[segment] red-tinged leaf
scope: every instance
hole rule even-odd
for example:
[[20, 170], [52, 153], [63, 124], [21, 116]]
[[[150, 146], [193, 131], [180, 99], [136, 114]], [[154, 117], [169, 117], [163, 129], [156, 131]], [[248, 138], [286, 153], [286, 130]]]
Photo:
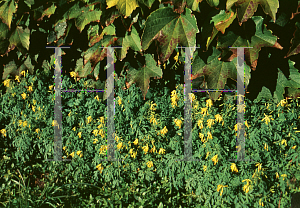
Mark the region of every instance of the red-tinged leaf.
[[5, 2], [0, 8], [0, 17], [2, 20], [2, 22], [6, 24], [7, 26], [8, 24], [9, 30], [11, 27], [12, 17], [15, 12], [17, 11], [17, 7], [15, 5], [14, 0], [9, 0]]
[[[214, 47], [213, 48], [213, 55], [209, 56], [206, 63], [197, 55], [195, 55], [195, 58], [192, 64], [193, 69], [192, 72], [192, 79], [196, 79], [198, 77], [204, 76], [204, 79], [207, 84], [207, 89], [224, 89], [226, 83], [228, 78], [233, 80], [237, 80], [237, 58], [234, 58], [232, 62], [224, 62], [219, 60], [221, 52]], [[245, 65], [245, 85], [247, 89], [251, 75], [250, 74], [251, 70], [249, 66]], [[215, 101], [218, 99], [222, 92], [222, 91], [209, 93], [211, 98]]]
[[162, 70], [160, 67], [156, 66], [156, 63], [152, 55], [148, 54], [145, 54], [145, 65], [139, 70], [137, 70], [131, 67], [128, 72], [127, 79], [128, 77], [129, 82], [127, 86], [128, 88], [134, 83], [136, 83], [138, 87], [140, 87], [145, 101], [145, 97], [149, 88], [150, 77], [157, 77], [161, 78], [163, 73], [162, 74]]
[[44, 16], [48, 16], [48, 19], [53, 13], [54, 15], [57, 6], [54, 4], [51, 5], [51, 6], [45, 9], [43, 8], [45, 7], [41, 6], [38, 8], [34, 10], [34, 19], [36, 19], [38, 21], [44, 20], [43, 19]]
[[226, 29], [228, 28], [235, 19], [236, 17], [236, 13], [235, 13], [231, 10], [230, 10], [227, 12], [226, 12], [223, 10], [221, 10], [219, 14], [214, 16], [210, 22], [211, 23], [213, 22], [216, 29], [224, 34]]
[[[256, 69], [257, 60], [259, 55], [259, 51], [260, 51], [262, 47], [275, 47], [281, 50], [282, 49], [281, 45], [277, 42], [277, 37], [272, 35], [272, 32], [269, 30], [267, 30], [265, 24], [263, 27], [263, 32], [262, 30], [263, 18], [259, 16], [253, 16], [252, 19], [254, 21], [256, 25], [256, 29], [255, 33], [251, 38], [251, 42], [249, 42], [249, 40], [243, 38], [235, 34], [231, 31], [229, 31], [227, 35], [218, 37], [217, 49], [218, 48], [226, 49], [229, 47], [254, 47], [252, 48], [246, 48], [244, 49], [245, 53], [245, 58], [247, 65], [251, 66], [252, 70]], [[236, 53], [233, 52], [237, 50], [238, 49], [233, 48], [231, 50], [236, 57]]]
[[196, 35], [199, 31], [197, 25], [195, 17], [191, 14], [191, 10], [187, 8], [185, 9], [185, 13], [179, 14], [173, 12], [172, 8], [168, 7], [164, 7], [156, 10], [150, 14], [146, 21], [145, 26], [142, 37], [142, 49], [145, 50], [149, 47], [152, 41], [156, 39], [159, 42], [160, 46], [159, 54], [160, 62], [163, 63], [168, 60], [171, 55], [178, 44], [184, 47], [196, 47]]
[[298, 22], [296, 22], [296, 29], [293, 35], [293, 37], [291, 43], [292, 44], [287, 55], [284, 57], [286, 58], [290, 56], [295, 55], [300, 53], [300, 23]]
[[234, 5], [236, 6], [238, 19], [239, 20], [239, 24], [242, 25], [242, 23], [247, 21], [247, 20], [253, 16], [253, 15], [257, 10], [258, 5], [259, 3], [262, 7], [263, 11], [272, 18], [275, 23], [276, 19], [276, 14], [278, 10], [279, 6], [279, 4], [278, 0], [228, 0], [226, 4], [226, 9], [228, 10]]

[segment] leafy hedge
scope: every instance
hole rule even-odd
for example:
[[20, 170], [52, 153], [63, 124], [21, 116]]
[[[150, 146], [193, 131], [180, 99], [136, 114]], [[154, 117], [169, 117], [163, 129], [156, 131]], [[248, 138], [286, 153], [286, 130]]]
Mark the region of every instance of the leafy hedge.
[[[63, 145], [64, 158], [72, 158], [72, 162], [50, 162], [40, 161], [49, 158], [53, 158], [53, 138], [54, 130], [53, 123], [54, 93], [52, 75], [46, 71], [38, 71], [36, 77], [26, 73], [19, 83], [6, 83], [9, 92], [1, 96], [0, 122], [5, 124], [1, 131], [1, 166], [1, 183], [0, 198], [3, 205], [22, 206], [30, 205], [35, 207], [42, 206], [74, 206], [111, 207], [115, 206], [126, 207], [142, 206], [147, 207], [201, 207], [258, 207], [263, 205], [267, 207], [277, 207], [281, 195], [281, 207], [288, 207], [290, 202], [290, 194], [299, 190], [299, 129], [300, 108], [298, 106], [299, 101], [282, 100], [279, 104], [268, 103], [263, 98], [260, 102], [245, 100], [246, 140], [245, 148], [247, 157], [255, 161], [249, 162], [242, 161], [234, 163], [227, 160], [236, 158], [236, 114], [235, 101], [231, 99], [220, 99], [212, 106], [211, 100], [198, 93], [192, 94], [193, 148], [193, 157], [201, 162], [189, 162], [175, 161], [184, 156], [183, 131], [183, 119], [184, 111], [183, 86], [179, 84], [173, 92], [159, 83], [151, 92], [152, 97], [144, 101], [137, 86], [126, 90], [124, 78], [116, 79], [115, 91], [116, 95], [115, 105], [116, 157], [123, 160], [118, 162], [98, 161], [105, 158], [107, 141], [106, 136], [106, 103], [97, 94], [92, 92], [62, 93]], [[74, 84], [67, 76], [62, 79], [62, 89], [85, 89], [85, 78]]]

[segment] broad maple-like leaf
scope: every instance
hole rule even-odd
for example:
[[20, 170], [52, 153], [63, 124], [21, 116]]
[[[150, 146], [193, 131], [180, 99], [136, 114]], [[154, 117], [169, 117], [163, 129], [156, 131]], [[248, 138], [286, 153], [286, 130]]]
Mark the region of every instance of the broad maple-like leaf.
[[139, 70], [137, 70], [131, 67], [128, 72], [127, 75], [129, 82], [127, 86], [128, 87], [129, 87], [133, 84], [131, 83], [136, 83], [138, 87], [140, 87], [145, 101], [145, 97], [149, 88], [150, 77], [160, 77], [161, 79], [163, 72], [162, 74], [162, 70], [160, 67], [156, 66], [156, 62], [153, 57], [153, 56], [149, 54], [145, 54], [145, 65]]
[[199, 31], [197, 25], [195, 17], [191, 14], [191, 10], [187, 8], [185, 9], [185, 13], [180, 14], [173, 12], [172, 8], [168, 7], [164, 7], [156, 10], [148, 16], [142, 36], [142, 49], [145, 50], [149, 47], [151, 42], [156, 39], [159, 43], [161, 47], [161, 50], [159, 54], [160, 62], [163, 63], [168, 60], [171, 55], [178, 44], [184, 47], [196, 47], [196, 35]]
[[[255, 22], [256, 26], [256, 30], [255, 34], [251, 37], [251, 41], [250, 43], [248, 39], [243, 39], [242, 37], [235, 34], [231, 31], [229, 31], [227, 35], [218, 37], [218, 39], [217, 48], [240, 47], [254, 47], [252, 48], [246, 48], [244, 49], [246, 62], [250, 67], [251, 65], [252, 71], [256, 69], [257, 60], [259, 55], [259, 51], [260, 51], [262, 47], [274, 47], [282, 50], [282, 46], [277, 42], [277, 37], [273, 35], [271, 31], [266, 29], [266, 27], [264, 24], [263, 31], [261, 30], [263, 22], [263, 18], [259, 16], [253, 16], [252, 19]], [[234, 48], [230, 50], [233, 51], [233, 55], [237, 56], [235, 52], [234, 54], [234, 51], [238, 50]]]
[[75, 24], [77, 28], [81, 33], [83, 29], [84, 29], [86, 25], [92, 22], [99, 21], [100, 21], [100, 17], [102, 13], [102, 11], [92, 10], [94, 11], [89, 11], [89, 9], [87, 8], [82, 11], [81, 15], [76, 18]]
[[29, 50], [29, 48], [30, 40], [29, 42], [30, 36], [30, 30], [27, 28], [23, 29], [22, 27], [18, 26], [17, 26], [15, 30], [12, 34], [10, 38], [9, 37], [10, 46], [14, 45], [15, 46], [19, 47], [23, 47]]
[[124, 15], [126, 19], [138, 6], [139, 6], [137, 0], [106, 0], [107, 4], [107, 9], [113, 7], [115, 5], [120, 12], [120, 13]]
[[2, 20], [2, 22], [8, 25], [9, 29], [11, 28], [11, 23], [13, 14], [16, 12], [17, 8], [14, 3], [14, 0], [9, 0], [5, 2], [0, 8], [0, 17]]
[[292, 38], [291, 44], [292, 44], [287, 55], [283, 58], [286, 58], [290, 56], [295, 55], [300, 53], [300, 23], [298, 22], [296, 22], [296, 30], [293, 35], [293, 40]]
[[[231, 62], [224, 62], [219, 60], [219, 55], [220, 57], [221, 52], [214, 47], [213, 48], [213, 52], [211, 56], [209, 56], [206, 63], [197, 55], [192, 64], [192, 79], [195, 79], [200, 76], [204, 76], [205, 82], [207, 82], [207, 89], [213, 89], [220, 90], [224, 89], [226, 83], [228, 78], [230, 78], [233, 80], [237, 80], [237, 57]], [[250, 72], [251, 70], [249, 66], [245, 65], [245, 87], [247, 88], [250, 78]], [[213, 100], [215, 101], [218, 99], [222, 92], [212, 92], [210, 95]]]
[[129, 47], [135, 51], [141, 51], [141, 41], [138, 33], [134, 26], [132, 26], [132, 30], [130, 35], [128, 35], [129, 32], [127, 31], [124, 38], [122, 36], [119, 40], [118, 38], [117, 45], [123, 46], [122, 47], [121, 49], [116, 51], [121, 62], [126, 56], [127, 52], [129, 48]]
[[226, 9], [228, 10], [235, 4], [237, 8], [237, 14], [239, 22], [239, 25], [242, 25], [242, 23], [247, 21], [247, 20], [253, 16], [253, 15], [257, 10], [258, 5], [259, 3], [262, 7], [263, 11], [272, 18], [275, 23], [276, 19], [276, 14], [279, 7], [279, 3], [278, 0], [228, 0], [226, 4]]

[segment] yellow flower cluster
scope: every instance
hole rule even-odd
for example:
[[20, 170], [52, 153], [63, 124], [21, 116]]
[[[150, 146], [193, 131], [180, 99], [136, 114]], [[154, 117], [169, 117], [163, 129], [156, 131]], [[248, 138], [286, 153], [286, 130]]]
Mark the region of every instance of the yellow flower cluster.
[[223, 190], [224, 187], [228, 187], [228, 185], [218, 185], [217, 190], [218, 193], [221, 189], [220, 196], [222, 196]]
[[180, 118], [182, 119], [174, 119], [174, 121], [175, 125], [179, 127], [179, 129], [181, 129], [182, 121], [184, 119]]
[[243, 191], [246, 193], [248, 193], [251, 187], [250, 182], [252, 181], [249, 179], [244, 179], [246, 180], [242, 180], [242, 182], [246, 181], [247, 184], [243, 186]]
[[175, 110], [175, 106], [177, 106], [177, 102], [179, 99], [177, 95], [176, 90], [173, 90], [171, 93], [171, 98], [172, 106]]

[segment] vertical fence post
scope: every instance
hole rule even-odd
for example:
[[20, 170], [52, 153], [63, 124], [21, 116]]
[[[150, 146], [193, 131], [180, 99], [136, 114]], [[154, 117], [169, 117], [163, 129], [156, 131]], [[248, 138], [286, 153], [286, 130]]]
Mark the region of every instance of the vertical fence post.
[[55, 90], [55, 95], [54, 116], [54, 160], [52, 159], [47, 159], [44, 161], [69, 161], [72, 159], [62, 159], [62, 115], [61, 94], [61, 84], [62, 86], [61, 77], [61, 48], [71, 48], [69, 47], [51, 47], [46, 46], [46, 48], [54, 48], [55, 50], [55, 72], [54, 70], [55, 84], [54, 88]]

